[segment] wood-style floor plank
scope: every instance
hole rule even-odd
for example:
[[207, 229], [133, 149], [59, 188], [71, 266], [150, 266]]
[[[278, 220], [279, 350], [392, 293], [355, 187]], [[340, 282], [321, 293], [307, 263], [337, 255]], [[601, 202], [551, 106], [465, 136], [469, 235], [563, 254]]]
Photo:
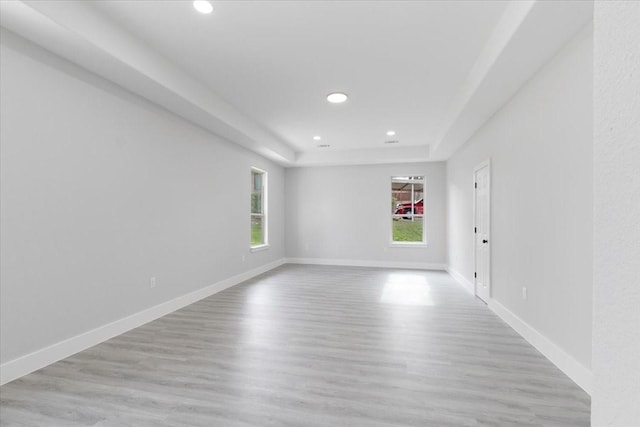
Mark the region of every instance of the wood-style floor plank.
[[433, 426], [589, 426], [590, 397], [479, 301], [468, 294], [445, 272], [320, 266], [285, 265], [6, 385], [0, 388], [0, 425], [5, 426]]

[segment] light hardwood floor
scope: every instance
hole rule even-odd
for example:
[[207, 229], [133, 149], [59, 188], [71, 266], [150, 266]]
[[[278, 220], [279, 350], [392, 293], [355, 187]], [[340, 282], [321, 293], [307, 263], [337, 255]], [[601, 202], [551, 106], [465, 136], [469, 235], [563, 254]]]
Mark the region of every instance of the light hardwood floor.
[[415, 426], [589, 426], [590, 397], [482, 304], [467, 293], [445, 272], [317, 266], [285, 265], [13, 382], [0, 388], [0, 425], [7, 426]]

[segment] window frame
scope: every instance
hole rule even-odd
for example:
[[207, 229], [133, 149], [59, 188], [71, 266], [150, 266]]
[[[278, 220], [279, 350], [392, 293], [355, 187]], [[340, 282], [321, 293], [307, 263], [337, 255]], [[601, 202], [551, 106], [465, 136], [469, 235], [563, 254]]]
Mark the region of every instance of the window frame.
[[[395, 206], [392, 206], [392, 209], [389, 222], [390, 226], [388, 235], [389, 237], [389, 246], [394, 247], [411, 247], [415, 248], [428, 246], [427, 236], [426, 209], [426, 178], [425, 174], [406, 174], [404, 175], [391, 175], [390, 180], [391, 199], [393, 202], [393, 186], [394, 182], [399, 182], [406, 181], [415, 184], [422, 184], [423, 214], [418, 214], [413, 213], [409, 214], [394, 214]], [[394, 230], [394, 218], [398, 218], [401, 220], [409, 215], [412, 219], [418, 217], [422, 219], [422, 237], [421, 241], [395, 241], [393, 236]], [[413, 207], [417, 200], [412, 195], [411, 203]], [[413, 180], [409, 178], [421, 178], [418, 180]], [[405, 177], [405, 181], [401, 179]]]
[[[251, 227], [250, 231], [249, 241], [250, 245], [250, 251], [253, 252], [263, 250], [269, 248], [268, 217], [268, 174], [265, 170], [255, 167], [251, 167], [250, 178], [250, 210], [249, 208], [250, 225], [252, 224], [254, 216], [262, 218], [262, 233], [263, 239], [262, 243], [256, 244], [254, 245], [251, 241]], [[254, 191], [254, 174], [259, 174], [262, 176], [261, 201], [261, 213], [253, 212], [253, 205], [251, 197]]]

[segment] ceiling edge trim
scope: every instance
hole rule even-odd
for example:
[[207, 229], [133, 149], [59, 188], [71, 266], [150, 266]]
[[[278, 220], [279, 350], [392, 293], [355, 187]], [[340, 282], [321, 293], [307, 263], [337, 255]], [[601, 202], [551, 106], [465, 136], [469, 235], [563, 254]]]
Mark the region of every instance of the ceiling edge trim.
[[215, 93], [101, 14], [85, 2], [38, 2], [16, 1], [0, 2], [1, 25], [9, 30], [66, 59], [141, 96], [186, 119], [222, 137], [283, 165], [291, 164], [295, 159], [295, 153], [293, 149], [222, 99]]
[[433, 160], [446, 160], [454, 154], [498, 111], [548, 62], [593, 19], [593, 3], [588, 1], [580, 2], [568, 0], [545, 1], [528, 0], [520, 2], [511, 2], [475, 64], [449, 114], [436, 141], [432, 154]]

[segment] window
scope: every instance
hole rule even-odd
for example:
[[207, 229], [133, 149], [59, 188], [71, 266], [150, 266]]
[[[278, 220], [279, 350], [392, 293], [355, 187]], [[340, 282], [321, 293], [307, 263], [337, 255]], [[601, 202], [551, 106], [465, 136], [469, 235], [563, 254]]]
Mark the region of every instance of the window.
[[267, 176], [266, 172], [253, 167], [251, 170], [251, 242], [251, 248], [259, 248], [268, 246], [267, 233]]
[[391, 214], [392, 218], [391, 237], [391, 242], [398, 244], [426, 244], [424, 221], [424, 190], [425, 182], [423, 176], [395, 176], [391, 178]]

